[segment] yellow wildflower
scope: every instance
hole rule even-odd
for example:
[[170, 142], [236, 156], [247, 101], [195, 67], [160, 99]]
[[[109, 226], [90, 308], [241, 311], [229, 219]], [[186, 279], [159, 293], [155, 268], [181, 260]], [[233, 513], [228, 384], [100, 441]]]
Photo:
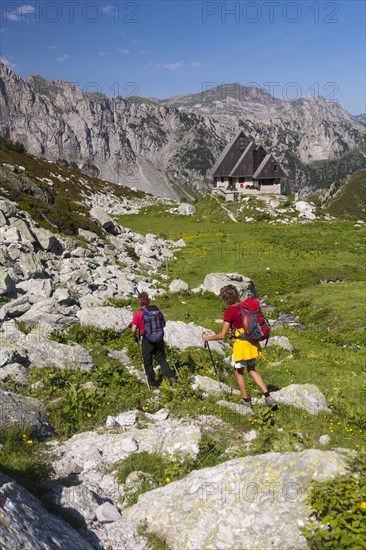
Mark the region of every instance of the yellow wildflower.
[[165, 480], [166, 483], [170, 483], [171, 481], [172, 480], [168, 477], [166, 477]]
[[89, 418], [93, 415], [89, 412], [87, 414], [88, 419]]
[[32, 444], [33, 442], [33, 440], [29, 439], [27, 440], [27, 444]]
[[366, 512], [366, 501], [362, 501], [364, 502], [361, 502], [359, 508], [360, 506], [360, 509], [364, 512]]

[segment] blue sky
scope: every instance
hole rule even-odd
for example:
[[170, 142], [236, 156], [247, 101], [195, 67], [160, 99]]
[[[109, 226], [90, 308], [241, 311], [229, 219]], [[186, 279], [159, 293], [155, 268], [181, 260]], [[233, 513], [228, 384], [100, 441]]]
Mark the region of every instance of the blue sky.
[[0, 58], [23, 78], [37, 73], [48, 79], [67, 80], [76, 83], [84, 90], [105, 92], [108, 96], [141, 95], [147, 97], [165, 98], [186, 93], [197, 93], [216, 84], [237, 82], [243, 85], [255, 85], [266, 89], [276, 97], [292, 99], [309, 95], [321, 95], [337, 101], [352, 114], [365, 113], [365, 2], [361, 0], [334, 1], [312, 0], [284, 1], [280, 0], [242, 1], [185, 1], [135, 0], [119, 1], [57, 0], [21, 1], [1, 0]]

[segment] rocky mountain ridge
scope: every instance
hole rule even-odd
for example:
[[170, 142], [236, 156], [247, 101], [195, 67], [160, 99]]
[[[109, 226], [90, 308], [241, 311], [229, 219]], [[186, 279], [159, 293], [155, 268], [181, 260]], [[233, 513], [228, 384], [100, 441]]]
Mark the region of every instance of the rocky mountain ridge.
[[211, 185], [205, 178], [206, 170], [211, 167], [228, 140], [241, 128], [275, 154], [284, 165], [289, 175], [286, 187], [288, 191], [305, 190], [307, 194], [322, 186], [319, 177], [310, 180], [303, 164], [322, 159], [338, 158], [362, 144], [366, 126], [363, 118], [350, 115], [335, 102], [319, 97], [307, 97], [292, 101], [275, 99], [265, 91], [233, 85], [235, 91], [224, 93], [221, 87], [203, 93], [177, 97], [166, 100], [118, 97], [110, 99], [100, 94], [89, 94], [64, 81], [48, 81], [38, 76], [23, 80], [4, 65], [0, 64], [1, 101], [0, 132], [4, 137], [21, 141], [30, 153], [53, 160], [64, 159], [70, 163], [75, 163], [86, 173], [97, 175], [116, 183], [128, 185], [154, 194], [176, 198], [183, 195], [189, 196], [208, 191]]

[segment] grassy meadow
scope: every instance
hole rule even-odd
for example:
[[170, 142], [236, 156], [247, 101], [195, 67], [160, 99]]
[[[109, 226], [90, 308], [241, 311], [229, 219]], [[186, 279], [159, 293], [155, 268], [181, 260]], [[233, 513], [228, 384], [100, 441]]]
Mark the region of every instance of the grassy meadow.
[[[280, 406], [274, 415], [276, 426], [290, 433], [306, 430], [309, 446], [316, 446], [320, 434], [331, 435], [330, 446], [358, 447], [363, 445], [366, 425], [365, 396], [365, 320], [366, 315], [365, 252], [365, 229], [356, 227], [352, 221], [317, 221], [312, 223], [287, 225], [262, 221], [251, 223], [232, 221], [217, 202], [207, 197], [196, 202], [197, 213], [193, 216], [178, 216], [154, 207], [146, 209], [143, 215], [119, 217], [120, 224], [140, 233], [154, 233], [163, 238], [176, 239], [183, 237], [187, 244], [164, 269], [171, 279], [182, 278], [193, 288], [199, 286], [209, 272], [238, 272], [253, 279], [259, 296], [265, 299], [266, 304], [276, 309], [267, 315], [273, 319], [279, 311], [294, 312], [305, 326], [303, 332], [284, 325], [273, 333], [288, 337], [294, 348], [292, 353], [278, 348], [268, 348], [258, 362], [258, 369], [273, 390], [292, 384], [316, 384], [325, 395], [333, 410], [333, 415], [321, 415], [314, 417], [291, 407]], [[159, 299], [159, 303], [168, 319], [190, 321], [218, 331], [224, 308], [220, 300], [210, 293], [174, 296], [169, 293]], [[180, 414], [195, 415], [204, 409], [230, 419], [236, 426], [245, 429], [250, 420], [233, 418], [231, 413], [192, 400], [179, 405]], [[216, 357], [222, 380], [236, 388], [234, 376], [221, 359]], [[224, 205], [234, 209], [238, 205]], [[256, 395], [256, 387], [252, 387], [252, 393]]]
[[[237, 272], [253, 280], [259, 297], [268, 307], [268, 318], [277, 320], [279, 312], [293, 312], [304, 326], [302, 332], [285, 325], [273, 331], [273, 335], [287, 335], [293, 347], [292, 351], [269, 346], [258, 360], [258, 369], [272, 392], [292, 384], [315, 384], [325, 396], [331, 411], [314, 416], [302, 410], [281, 404], [272, 412], [261, 404], [254, 405], [254, 415], [244, 416], [217, 404], [218, 396], [205, 396], [189, 384], [193, 374], [215, 377], [209, 354], [203, 347], [180, 352], [168, 348], [168, 361], [178, 370], [178, 380], [173, 389], [162, 379], [159, 396], [153, 395], [128, 372], [124, 363], [110, 357], [109, 351], [125, 349], [133, 365], [141, 369], [140, 355], [128, 328], [120, 334], [113, 330], [74, 325], [65, 333], [52, 333], [51, 338], [66, 345], [76, 342], [92, 353], [96, 366], [89, 372], [33, 368], [25, 385], [7, 379], [1, 383], [1, 388], [39, 399], [44, 403], [55, 431], [54, 436], [60, 441], [82, 431], [94, 429], [104, 425], [107, 417], [131, 409], [138, 410], [138, 427], [145, 428], [149, 421], [145, 414], [166, 407], [174, 418], [202, 423], [202, 435], [199, 454], [194, 461], [177, 455], [170, 459], [134, 454], [131, 460], [117, 466], [120, 483], [136, 467], [150, 476], [137, 491], [127, 495], [127, 504], [134, 504], [140, 493], [181, 478], [194, 469], [212, 466], [231, 458], [271, 451], [285, 452], [313, 448], [329, 449], [340, 447], [365, 451], [366, 412], [365, 331], [366, 320], [365, 229], [345, 220], [319, 220], [309, 223], [281, 223], [284, 218], [290, 221], [296, 217], [291, 197], [275, 212], [270, 212], [260, 199], [253, 197], [242, 203], [224, 204], [211, 196], [195, 200], [196, 213], [192, 216], [182, 216], [172, 212], [176, 204], [157, 204], [144, 208], [139, 215], [125, 215], [118, 218], [120, 224], [142, 234], [153, 233], [164, 239], [184, 239], [186, 247], [179, 249], [155, 277], [165, 289], [175, 277], [185, 280], [192, 289], [202, 284], [206, 275], [213, 272]], [[70, 171], [37, 159], [35, 167], [30, 156], [2, 146], [2, 160], [25, 166], [24, 188], [18, 189], [9, 175], [0, 177], [6, 196], [16, 201], [44, 227], [57, 228], [63, 234], [76, 236], [78, 226], [102, 234], [96, 223], [88, 217], [80, 199], [85, 190], [103, 192], [109, 185], [76, 173], [71, 175], [73, 192], [71, 197], [54, 172], [66, 180]], [[36, 441], [28, 428], [0, 431], [0, 469], [38, 495], [42, 496], [42, 482], [55, 476], [45, 443]], [[174, 294], [167, 292], [157, 300], [167, 320], [190, 322], [218, 331], [225, 306], [211, 292]], [[221, 381], [236, 389], [234, 374], [225, 357], [212, 352]], [[31, 193], [46, 190], [49, 185], [36, 179], [36, 172], [48, 178], [52, 167], [53, 184], [48, 203], [38, 199]], [[132, 297], [124, 300], [109, 300], [107, 305], [139, 307]], [[249, 449], [243, 435], [255, 427], [259, 434]], [[250, 379], [248, 385], [252, 397], [261, 397], [257, 388]], [[323, 435], [331, 436], [329, 442], [322, 446], [318, 439]], [[112, 187], [116, 195], [126, 193], [125, 189]], [[225, 396], [231, 402], [240, 403], [237, 396]], [[336, 488], [338, 501], [343, 501], [343, 493]], [[214, 417], [226, 423], [217, 425]]]

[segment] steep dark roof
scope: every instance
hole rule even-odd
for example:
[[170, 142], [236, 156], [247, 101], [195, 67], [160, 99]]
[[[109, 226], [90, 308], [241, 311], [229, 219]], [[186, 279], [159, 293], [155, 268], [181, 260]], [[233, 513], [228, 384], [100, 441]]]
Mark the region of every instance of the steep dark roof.
[[243, 136], [248, 139], [245, 133], [241, 130], [239, 130], [235, 136], [233, 138], [225, 147], [221, 153], [217, 160], [213, 166], [207, 173], [209, 175], [214, 175], [227, 155], [230, 151], [230, 150], [240, 137]]
[[232, 170], [229, 175], [232, 176], [240, 175], [235, 172], [239, 171], [240, 166], [244, 163], [244, 161], [248, 159], [252, 151], [255, 147], [255, 145], [253, 141], [251, 141], [246, 148], [236, 164]]
[[[286, 176], [285, 172], [281, 166], [272, 154], [267, 154], [265, 158], [262, 161], [253, 175], [253, 179], [264, 179], [281, 178]], [[275, 164], [277, 167], [276, 173], [272, 168]]]
[[[286, 176], [284, 171], [274, 156], [266, 151], [262, 145], [257, 144], [246, 135], [243, 130], [239, 130], [229, 143], [224, 148], [211, 170], [207, 171], [207, 175], [214, 177], [226, 176], [227, 177], [251, 177], [254, 179], [278, 179]], [[277, 165], [276, 171], [272, 168]], [[242, 136], [243, 140], [238, 141]]]

